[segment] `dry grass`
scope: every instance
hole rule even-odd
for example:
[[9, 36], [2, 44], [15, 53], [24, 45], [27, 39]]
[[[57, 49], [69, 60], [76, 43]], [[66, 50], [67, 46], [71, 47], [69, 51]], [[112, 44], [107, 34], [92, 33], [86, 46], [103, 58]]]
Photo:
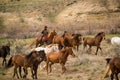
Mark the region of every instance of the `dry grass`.
[[[106, 43], [108, 42], [104, 40], [101, 45], [102, 49], [103, 49], [103, 53], [100, 52], [102, 51], [98, 51], [98, 55], [95, 55], [95, 53], [96, 47], [93, 47], [92, 50], [91, 54], [87, 53], [88, 52], [83, 51], [83, 46], [81, 45], [80, 44], [78, 53], [75, 49], [74, 51], [77, 56], [78, 57], [74, 58], [70, 56], [69, 55], [68, 60], [66, 64], [67, 71], [62, 75], [61, 72], [61, 68], [60, 64], [54, 64], [52, 67], [53, 71], [47, 76], [46, 70], [40, 70], [40, 68], [39, 66], [38, 73], [38, 80], [109, 80], [110, 78], [108, 77], [104, 79], [101, 79], [101, 77], [106, 67], [106, 63], [105, 58], [107, 57], [111, 57], [116, 56], [116, 52], [118, 54], [120, 52], [119, 49], [120, 47], [118, 47], [114, 46], [109, 43]], [[11, 55], [17, 54], [20, 51], [16, 51], [16, 48], [14, 47], [18, 46], [22, 53], [28, 54], [30, 50], [31, 49], [27, 46], [28, 44], [32, 39], [30, 40], [18, 40], [20, 39], [13, 41], [15, 43], [12, 43], [11, 50]], [[0, 67], [0, 79], [4, 80], [7, 79], [14, 79], [12, 78], [13, 72], [13, 67], [6, 70], [7, 69], [4, 69], [1, 65]], [[31, 80], [32, 79], [31, 77], [31, 73], [29, 69], [29, 73], [27, 79], [27, 80]], [[44, 65], [45, 63], [46, 62], [42, 62], [41, 65]], [[8, 55], [7, 60], [11, 57], [9, 56]], [[0, 59], [0, 65], [2, 60], [3, 59]], [[109, 36], [105, 36], [109, 38], [111, 37]], [[16, 77], [15, 80], [17, 80]]]

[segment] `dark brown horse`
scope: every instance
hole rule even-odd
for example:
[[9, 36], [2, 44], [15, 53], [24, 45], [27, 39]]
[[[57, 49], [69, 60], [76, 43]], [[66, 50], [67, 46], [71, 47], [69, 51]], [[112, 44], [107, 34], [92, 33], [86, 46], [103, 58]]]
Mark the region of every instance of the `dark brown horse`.
[[[20, 55], [15, 55], [12, 57], [10, 59], [7, 66], [8, 68], [12, 63], [14, 66], [14, 71], [13, 78], [16, 74], [18, 79], [19, 77], [17, 72], [17, 68], [21, 69], [22, 66], [24, 69], [24, 71], [25, 75], [23, 77], [25, 78], [26, 77], [28, 73], [27, 68], [30, 67], [31, 69], [32, 77], [33, 79], [37, 79], [37, 69], [39, 64], [44, 60], [46, 60], [46, 56], [44, 51], [37, 51], [39, 52], [35, 51], [33, 51], [27, 55], [19, 54]], [[19, 70], [20, 72], [19, 73], [21, 78], [21, 70]]]
[[4, 67], [6, 64], [6, 56], [9, 55], [10, 55], [10, 46], [4, 45], [0, 47], [0, 57], [4, 58], [3, 59], [2, 64]]
[[84, 49], [85, 51], [85, 48], [88, 44], [89, 48], [90, 51], [92, 46], [96, 46], [97, 47], [95, 55], [96, 53], [96, 56], [99, 48], [102, 52], [102, 47], [101, 49], [100, 44], [103, 39], [105, 39], [105, 33], [103, 32], [101, 32], [97, 34], [94, 38], [88, 37], [84, 38], [84, 44], [83, 42]]
[[50, 73], [52, 71], [51, 66], [55, 63], [60, 63], [60, 64], [62, 67], [62, 72], [63, 74], [66, 70], [65, 64], [69, 55], [73, 55], [71, 56], [75, 57], [75, 54], [73, 52], [71, 47], [67, 48], [69, 47], [66, 48], [61, 50], [57, 52], [51, 52], [47, 54], [46, 55], [47, 60], [46, 63], [47, 75], [48, 73], [48, 65], [50, 68]]
[[55, 35], [57, 35], [56, 31], [54, 30], [53, 30], [50, 32], [49, 33], [47, 37], [47, 40], [45, 42], [42, 38], [41, 40], [41, 37], [36, 37], [33, 42], [31, 42], [30, 46], [32, 46], [35, 42], [36, 46], [36, 47], [41, 46], [45, 44], [49, 45], [50, 44], [51, 44], [53, 39]]
[[120, 72], [120, 57], [113, 57], [115, 58], [111, 58], [108, 63], [108, 66], [104, 73], [103, 78], [107, 75], [110, 70], [111, 72], [111, 76], [110, 74], [111, 80], [113, 80], [115, 75], [116, 80], [119, 80], [118, 75]]
[[79, 49], [79, 45], [83, 44], [82, 43], [82, 39], [83, 41], [82, 36], [83, 35], [76, 33], [78, 34], [72, 34], [72, 36], [73, 36], [76, 43], [77, 48], [77, 52]]

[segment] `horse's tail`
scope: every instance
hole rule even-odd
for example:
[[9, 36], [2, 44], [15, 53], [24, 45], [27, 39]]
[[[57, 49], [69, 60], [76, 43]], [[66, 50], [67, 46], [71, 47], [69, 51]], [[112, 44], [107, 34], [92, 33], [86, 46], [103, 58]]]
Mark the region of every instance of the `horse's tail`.
[[110, 66], [108, 64], [107, 67], [102, 76], [102, 78], [105, 78], [107, 74], [108, 74], [110, 70]]
[[13, 55], [9, 60], [7, 66], [6, 64], [6, 68], [9, 68], [13, 66], [12, 61]]
[[83, 41], [87, 38], [83, 37]]
[[33, 44], [38, 42], [39, 41], [39, 37], [37, 37], [29, 44], [30, 48]]
[[102, 77], [103, 78], [105, 78], [108, 73], [109, 73], [110, 69], [109, 63], [111, 59], [112, 58], [106, 58], [106, 63], [107, 61], [106, 65], [107, 63], [107, 67]]

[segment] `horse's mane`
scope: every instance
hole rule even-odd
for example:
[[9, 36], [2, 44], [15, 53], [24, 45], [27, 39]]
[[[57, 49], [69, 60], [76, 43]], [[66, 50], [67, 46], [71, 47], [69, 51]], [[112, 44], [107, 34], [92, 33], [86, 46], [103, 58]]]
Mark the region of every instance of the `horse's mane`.
[[49, 32], [48, 37], [50, 37], [50, 36], [54, 31], [55, 33], [55, 30], [51, 30], [53, 31]]
[[80, 34], [71, 34], [73, 35], [75, 40], [78, 42], [79, 42], [79, 36], [83, 36]]
[[65, 53], [66, 49], [61, 49], [60, 52]]
[[99, 36], [105, 32], [99, 32], [95, 37]]
[[35, 51], [30, 52], [27, 56], [26, 54], [26, 57], [27, 59], [31, 57], [33, 53], [37, 52]]

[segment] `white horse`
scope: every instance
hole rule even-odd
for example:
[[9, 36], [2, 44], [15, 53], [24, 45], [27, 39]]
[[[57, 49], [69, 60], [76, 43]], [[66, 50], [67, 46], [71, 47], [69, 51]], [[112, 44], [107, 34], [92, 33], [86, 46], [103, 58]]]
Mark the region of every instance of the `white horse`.
[[50, 52], [54, 52], [59, 51], [59, 49], [58, 44], [51, 44], [45, 47], [41, 47], [33, 48], [32, 51], [37, 51], [44, 50], [46, 54]]
[[114, 45], [120, 45], [120, 37], [112, 37], [111, 40], [111, 44]]

